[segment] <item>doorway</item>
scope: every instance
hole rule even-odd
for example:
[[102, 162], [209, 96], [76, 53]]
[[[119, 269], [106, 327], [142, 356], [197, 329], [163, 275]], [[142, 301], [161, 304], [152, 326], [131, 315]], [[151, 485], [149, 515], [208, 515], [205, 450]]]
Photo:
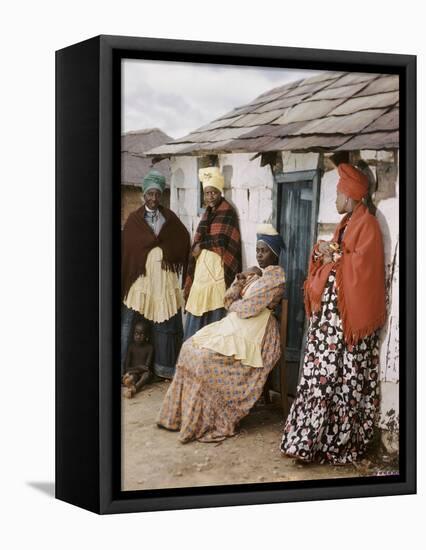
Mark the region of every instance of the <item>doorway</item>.
[[319, 174], [317, 170], [276, 174], [275, 179], [278, 187], [277, 192], [277, 225], [285, 243], [285, 248], [282, 261], [286, 276], [286, 297], [288, 301], [288, 320], [286, 358], [289, 395], [295, 395], [298, 381], [301, 362], [304, 351], [305, 317], [303, 289], [303, 284], [306, 278], [311, 249], [316, 239], [319, 198]]

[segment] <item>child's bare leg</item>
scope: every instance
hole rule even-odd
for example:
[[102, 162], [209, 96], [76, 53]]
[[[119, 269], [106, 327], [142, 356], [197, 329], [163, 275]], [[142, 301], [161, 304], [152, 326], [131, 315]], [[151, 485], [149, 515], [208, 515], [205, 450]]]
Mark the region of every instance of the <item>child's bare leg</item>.
[[141, 376], [139, 380], [136, 382], [134, 386], [136, 391], [135, 392], [135, 393], [140, 391], [142, 387], [148, 383], [151, 379], [151, 373], [149, 372], [144, 372]]
[[128, 386], [130, 387], [126, 387], [123, 393], [124, 397], [128, 398], [129, 399], [133, 397], [136, 393], [136, 389], [135, 386]]

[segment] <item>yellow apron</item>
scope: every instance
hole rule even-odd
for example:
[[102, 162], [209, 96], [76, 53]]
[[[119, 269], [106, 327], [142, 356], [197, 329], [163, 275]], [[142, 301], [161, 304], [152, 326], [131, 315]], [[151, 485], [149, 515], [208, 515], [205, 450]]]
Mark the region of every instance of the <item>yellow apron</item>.
[[177, 274], [171, 271], [163, 270], [161, 266], [163, 255], [163, 250], [159, 247], [155, 247], [149, 252], [146, 262], [146, 275], [138, 277], [131, 287], [124, 303], [129, 308], [139, 312], [147, 319], [159, 323], [169, 319], [183, 306], [183, 298]]
[[224, 277], [224, 269], [221, 257], [217, 254], [209, 250], [203, 249], [197, 259], [193, 282], [185, 308], [190, 313], [196, 316], [200, 316], [207, 312], [224, 307], [224, 297], [226, 289]]
[[[236, 312], [230, 312], [226, 317], [219, 321], [206, 326], [199, 330], [192, 338], [192, 342], [198, 347], [208, 349], [226, 356], [232, 356], [241, 361], [243, 365], [258, 368], [263, 368], [263, 363], [261, 353], [261, 345], [270, 316], [272, 312], [266, 308], [255, 317], [245, 318], [239, 318]], [[256, 285], [254, 284], [246, 291], [246, 296], [251, 293]]]

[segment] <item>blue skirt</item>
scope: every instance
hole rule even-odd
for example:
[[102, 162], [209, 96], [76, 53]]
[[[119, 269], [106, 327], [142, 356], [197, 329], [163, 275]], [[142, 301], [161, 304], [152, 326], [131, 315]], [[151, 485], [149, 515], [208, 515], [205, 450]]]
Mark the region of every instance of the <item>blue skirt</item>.
[[199, 330], [205, 326], [212, 323], [220, 320], [226, 316], [226, 312], [225, 308], [219, 308], [212, 311], [207, 312], [200, 316], [196, 316], [188, 312], [185, 325], [184, 336], [184, 341], [191, 337]]

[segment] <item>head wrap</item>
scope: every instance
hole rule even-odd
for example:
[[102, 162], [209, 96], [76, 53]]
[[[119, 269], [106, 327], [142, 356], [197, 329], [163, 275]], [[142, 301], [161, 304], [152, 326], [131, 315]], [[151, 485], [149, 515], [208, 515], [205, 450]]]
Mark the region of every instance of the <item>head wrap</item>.
[[143, 184], [143, 192], [145, 193], [151, 189], [157, 189], [162, 193], [164, 190], [166, 184], [165, 177], [156, 170], [152, 170], [144, 177]]
[[337, 187], [338, 191], [355, 200], [361, 200], [368, 192], [368, 177], [358, 169], [351, 165], [346, 163], [341, 163], [338, 167], [338, 171], [340, 178]]
[[265, 243], [278, 258], [281, 251], [284, 247], [284, 243], [281, 236], [271, 224], [261, 224], [257, 226], [257, 242], [261, 241]]
[[203, 188], [208, 187], [213, 187], [217, 189], [222, 193], [224, 186], [224, 178], [220, 171], [218, 167], [206, 167], [208, 168], [203, 168], [199, 170], [199, 178], [202, 184]]

